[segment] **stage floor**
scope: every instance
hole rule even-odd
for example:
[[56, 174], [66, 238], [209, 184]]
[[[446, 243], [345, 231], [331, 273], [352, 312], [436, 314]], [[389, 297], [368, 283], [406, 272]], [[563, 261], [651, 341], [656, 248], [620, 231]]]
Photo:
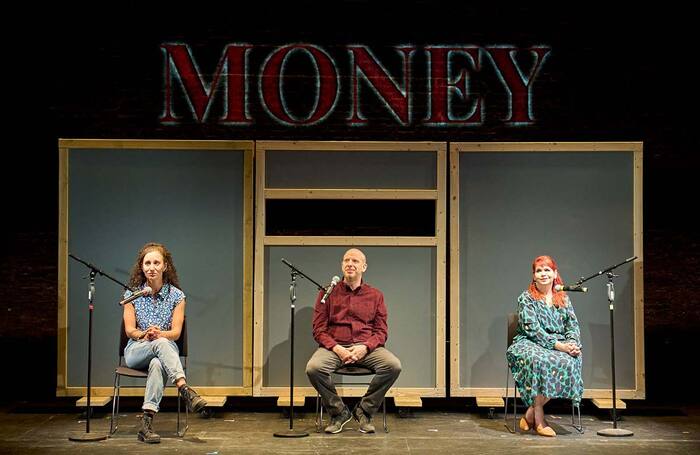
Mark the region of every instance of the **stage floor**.
[[[289, 428], [289, 419], [278, 412], [254, 412], [218, 411], [209, 419], [191, 415], [189, 430], [183, 439], [175, 436], [176, 412], [160, 412], [155, 420], [154, 428], [162, 437], [161, 444], [147, 445], [136, 440], [138, 420], [134, 409], [121, 413], [119, 431], [109, 439], [98, 442], [71, 442], [68, 436], [85, 432], [85, 423], [76, 412], [20, 408], [0, 408], [0, 453], [22, 454], [37, 453], [187, 453], [214, 455], [233, 453], [268, 454], [293, 453], [297, 454], [360, 453], [504, 453], [540, 451], [562, 453], [613, 453], [617, 454], [700, 453], [700, 408], [623, 414], [619, 427], [633, 431], [633, 437], [609, 438], [596, 435], [597, 430], [612, 427], [608, 414], [600, 411], [598, 415], [582, 415], [585, 434], [579, 434], [570, 426], [571, 418], [565, 414], [549, 415], [548, 420], [559, 435], [555, 438], [540, 437], [534, 434], [511, 434], [504, 428], [502, 414], [498, 413], [493, 420], [486, 413], [416, 410], [412, 417], [400, 418], [395, 412], [388, 415], [389, 434], [381, 430], [381, 417], [374, 420], [379, 433], [368, 435], [358, 432], [356, 421], [349, 422], [341, 434], [329, 435], [315, 432], [313, 412], [295, 413], [294, 429], [309, 431], [309, 437], [297, 439], [274, 438], [272, 434]], [[106, 435], [109, 428], [109, 414], [97, 411], [91, 421], [91, 433]]]

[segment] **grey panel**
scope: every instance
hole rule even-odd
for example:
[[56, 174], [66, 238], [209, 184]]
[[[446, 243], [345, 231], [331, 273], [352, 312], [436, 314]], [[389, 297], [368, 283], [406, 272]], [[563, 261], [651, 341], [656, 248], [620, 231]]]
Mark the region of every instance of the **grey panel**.
[[[396, 384], [400, 387], [436, 387], [436, 355], [436, 263], [434, 247], [361, 247], [369, 262], [365, 278], [367, 283], [381, 290], [384, 294], [388, 312], [388, 338], [386, 347], [402, 361], [403, 370]], [[290, 350], [290, 270], [280, 259], [285, 258], [321, 285], [326, 286], [334, 274], [342, 277], [340, 263], [346, 247], [315, 246], [267, 246], [265, 250], [264, 355], [263, 386], [289, 386]], [[305, 365], [317, 346], [312, 336], [313, 307], [318, 291], [312, 283], [299, 276], [297, 282], [295, 324], [295, 351], [294, 380], [295, 386], [310, 386], [305, 374]]]
[[267, 151], [266, 156], [266, 187], [271, 188], [368, 188], [433, 189], [437, 188], [437, 158], [434, 152], [353, 152], [319, 151], [310, 152], [304, 151]]
[[[531, 282], [531, 262], [537, 255], [548, 254], [556, 259], [565, 283], [572, 283], [582, 276], [587, 276], [634, 255], [633, 242], [633, 153], [539, 153], [460, 153], [460, 369], [461, 387], [503, 387], [505, 379], [506, 314], [517, 311], [517, 297]], [[584, 359], [583, 372], [585, 388], [611, 388], [609, 318], [605, 276], [588, 281], [589, 293], [570, 293], [581, 327]], [[633, 275], [632, 264], [617, 269], [616, 288], [616, 376], [618, 388], [634, 388]]]
[[[243, 152], [196, 150], [97, 150], [75, 149], [69, 151], [69, 252], [94, 264], [125, 283], [139, 250], [146, 242], [154, 241], [165, 244], [171, 251], [187, 301], [186, 315], [188, 323], [189, 345], [188, 380], [195, 385], [218, 386], [241, 386], [243, 382], [242, 364], [243, 266]], [[110, 280], [97, 276], [94, 314], [92, 384], [96, 386], [112, 386], [122, 310], [118, 303], [122, 294], [121, 288]], [[86, 382], [87, 334], [87, 269], [81, 264], [69, 259], [68, 280], [68, 387], [84, 386]], [[143, 380], [131, 383], [143, 386]]]

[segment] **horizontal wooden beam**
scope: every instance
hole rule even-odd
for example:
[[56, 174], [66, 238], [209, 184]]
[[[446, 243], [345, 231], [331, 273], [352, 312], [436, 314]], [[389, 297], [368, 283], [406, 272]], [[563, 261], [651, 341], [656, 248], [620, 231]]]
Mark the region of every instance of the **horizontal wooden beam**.
[[264, 189], [264, 195], [265, 199], [322, 199], [345, 200], [438, 200], [438, 191], [430, 189], [425, 190], [391, 189], [315, 189]]
[[63, 148], [74, 149], [86, 148], [95, 149], [143, 149], [166, 150], [193, 150], [253, 150], [253, 141], [204, 140], [159, 140], [129, 139], [59, 139], [59, 147]]
[[256, 149], [266, 151], [309, 151], [328, 152], [339, 151], [343, 152], [354, 151], [359, 152], [374, 151], [397, 152], [427, 152], [445, 150], [446, 148], [445, 142], [409, 142], [393, 141], [389, 142], [383, 141], [256, 141]]
[[[504, 387], [496, 388], [466, 388], [452, 387], [449, 395], [457, 397], [483, 397], [506, 396]], [[611, 395], [611, 389], [585, 389], [582, 398], [589, 399], [599, 398], [608, 399]], [[640, 391], [627, 389], [616, 389], [617, 397], [627, 400], [632, 399], [643, 399], [646, 397]], [[511, 394], [512, 396], [512, 387]]]
[[460, 152], [619, 152], [624, 152], [637, 151], [641, 152], [642, 148], [642, 142], [498, 142], [476, 143], [464, 143], [454, 142], [450, 144], [451, 149]]
[[265, 236], [262, 243], [266, 246], [276, 245], [281, 246], [292, 245], [307, 246], [437, 246], [438, 242], [437, 237], [402, 237], [394, 236], [390, 237], [378, 236]]
[[[199, 386], [195, 385], [193, 386], [200, 395], [207, 396], [252, 396], [252, 387], [218, 386]], [[69, 397], [73, 396], [78, 397], [87, 395], [87, 387], [68, 387], [61, 389], [57, 389], [57, 396], [62, 397]], [[145, 387], [133, 386], [120, 386], [120, 396], [143, 396], [145, 392]], [[91, 396], [94, 400], [96, 397], [111, 397], [113, 394], [113, 387], [91, 387], [92, 392]], [[164, 392], [164, 396], [177, 396], [177, 389], [174, 387], [165, 387]]]

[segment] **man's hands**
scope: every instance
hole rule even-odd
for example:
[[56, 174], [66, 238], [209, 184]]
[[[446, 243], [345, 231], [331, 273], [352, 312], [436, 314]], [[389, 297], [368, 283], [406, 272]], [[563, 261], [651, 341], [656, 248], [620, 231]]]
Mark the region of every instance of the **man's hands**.
[[356, 345], [346, 348], [338, 344], [333, 347], [333, 351], [341, 360], [345, 364], [351, 364], [361, 360], [367, 355], [368, 351], [367, 345], [360, 344]]

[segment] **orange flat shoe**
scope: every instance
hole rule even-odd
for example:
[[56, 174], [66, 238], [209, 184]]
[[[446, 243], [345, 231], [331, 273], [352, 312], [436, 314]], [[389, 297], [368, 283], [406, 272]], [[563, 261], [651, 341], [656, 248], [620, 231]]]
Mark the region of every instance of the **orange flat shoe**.
[[552, 428], [548, 426], [544, 427], [537, 425], [536, 430], [537, 434], [548, 437], [555, 437], [556, 433]]
[[531, 428], [530, 427], [527, 421], [524, 417], [522, 417], [519, 422], [519, 427], [521, 431], [526, 432], [530, 431]]

